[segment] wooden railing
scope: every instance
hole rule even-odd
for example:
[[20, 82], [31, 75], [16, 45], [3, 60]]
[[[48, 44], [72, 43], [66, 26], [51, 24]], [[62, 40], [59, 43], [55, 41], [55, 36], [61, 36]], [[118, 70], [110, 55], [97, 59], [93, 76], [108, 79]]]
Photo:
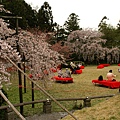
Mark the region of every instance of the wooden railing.
[[[94, 99], [100, 99], [101, 98], [112, 97], [116, 95], [114, 94], [110, 95], [98, 96], [87, 97], [79, 98], [67, 98], [55, 99], [58, 101], [74, 101], [83, 100], [83, 103], [82, 108], [87, 107], [91, 107], [91, 100]], [[52, 109], [52, 104], [51, 103], [55, 101], [48, 99], [45, 100], [39, 100], [27, 102], [16, 104], [12, 104], [15, 106], [13, 107], [18, 107], [32, 104], [43, 103], [43, 112], [46, 113], [51, 113], [52, 112], [51, 107]], [[14, 113], [10, 107], [11, 106], [6, 105], [8, 106], [2, 106], [1, 105], [0, 110], [5, 110], [5, 118], [6, 116], [9, 117], [5, 119], [7, 119], [10, 117], [8, 116], [12, 114], [9, 114], [13, 112]], [[14, 116], [14, 114], [11, 115]]]
[[[78, 98], [65, 98], [55, 99], [58, 101], [72, 101], [83, 100], [84, 101], [89, 99], [89, 100], [101, 98], [112, 97], [116, 95], [114, 94], [110, 94], [112, 95], [97, 96], [86, 97]], [[32, 104], [43, 103], [48, 102], [46, 101], [52, 102], [53, 100], [48, 99], [46, 100], [38, 100], [27, 102], [15, 104], [13, 104], [15, 108], [16, 107], [23, 106]], [[9, 108], [9, 106], [7, 105], [5, 106], [0, 106], [0, 110], [3, 109]]]

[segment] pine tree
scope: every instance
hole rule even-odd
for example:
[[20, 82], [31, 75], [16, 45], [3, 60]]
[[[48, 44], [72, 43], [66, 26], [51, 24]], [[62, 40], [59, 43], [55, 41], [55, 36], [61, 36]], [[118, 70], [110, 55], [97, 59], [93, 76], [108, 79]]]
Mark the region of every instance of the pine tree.
[[53, 19], [51, 7], [48, 3], [49, 2], [44, 2], [44, 3], [41, 7], [38, 12], [38, 23], [39, 29], [47, 32], [52, 31], [53, 31], [53, 25], [54, 27], [53, 20]]
[[[26, 29], [26, 28], [30, 27], [34, 28], [33, 27], [37, 26], [37, 14], [36, 10], [32, 10], [32, 7], [29, 5], [23, 0], [3, 0], [2, 3], [4, 5], [5, 9], [9, 10], [11, 13], [12, 14], [5, 14], [8, 16], [18, 16], [22, 17], [22, 18], [19, 23], [19, 25], [22, 29]], [[10, 27], [15, 28], [16, 24], [15, 25], [15, 20], [12, 19], [8, 21], [12, 24], [11, 25]]]
[[101, 32], [105, 35], [102, 36], [102, 38], [107, 40], [105, 46], [109, 48], [118, 47], [120, 39], [119, 34], [118, 30], [119, 32], [119, 22], [118, 25], [118, 29], [117, 29], [111, 25], [109, 24], [107, 24], [106, 20], [110, 20], [105, 16], [104, 16], [100, 23], [98, 27], [100, 32]]
[[76, 30], [80, 30], [79, 21], [81, 19], [77, 18], [80, 17], [74, 13], [70, 14], [67, 21], [66, 20], [64, 26], [68, 33], [69, 33]]
[[66, 32], [64, 28], [64, 27], [61, 26], [56, 23], [55, 30], [55, 36], [54, 34], [55, 39], [57, 39], [56, 43], [57, 42], [66, 40], [67, 37]]

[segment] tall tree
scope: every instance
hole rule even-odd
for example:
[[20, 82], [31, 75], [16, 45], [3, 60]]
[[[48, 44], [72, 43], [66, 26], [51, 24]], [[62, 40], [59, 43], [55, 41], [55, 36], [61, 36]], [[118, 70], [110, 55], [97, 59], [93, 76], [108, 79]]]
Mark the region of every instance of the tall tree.
[[[27, 62], [28, 60], [27, 65], [32, 68], [30, 69], [34, 71], [32, 73], [34, 77], [34, 78], [38, 79], [38, 76], [36, 76], [36, 73], [39, 73], [41, 75], [40, 79], [44, 79], [44, 77], [50, 79], [49, 75], [52, 76], [50, 75], [54, 75], [53, 74], [51, 70], [52, 67], [56, 66], [64, 61], [63, 55], [60, 55], [58, 52], [51, 50], [50, 46], [51, 45], [46, 42], [45, 43], [45, 38], [47, 35], [47, 33], [42, 33], [41, 36], [37, 35], [33, 35], [33, 34], [27, 31], [21, 29], [20, 31], [19, 29], [19, 33], [18, 35], [14, 35], [14, 34], [16, 31], [12, 29], [8, 28], [8, 24], [3, 21], [5, 20], [1, 19], [0, 20], [0, 33], [1, 41], [4, 41], [4, 43], [2, 48], [4, 48], [5, 45], [4, 44], [7, 44], [11, 46], [11, 47], [15, 47], [15, 51], [13, 50], [12, 49], [13, 54], [15, 52], [17, 51], [16, 45], [17, 47], [19, 44], [19, 49], [20, 53], [19, 53], [23, 59], [23, 53]], [[0, 48], [0, 57], [6, 57], [4, 56], [4, 52], [6, 52], [7, 52], [6, 54], [9, 52], [10, 52], [9, 49], [10, 48], [5, 48], [5, 50], [6, 51], [2, 52]], [[49, 74], [48, 75], [44, 74], [44, 70], [47, 70]], [[12, 57], [12, 59], [17, 60], [17, 58], [10, 56], [10, 58]], [[17, 55], [19, 54], [17, 53], [16, 53]], [[1, 44], [0, 47], [1, 48]], [[20, 62], [22, 62], [21, 60]]]
[[105, 15], [100, 22], [98, 26], [98, 28], [100, 32], [104, 32], [107, 27], [106, 19], [107, 21], [108, 19]]
[[118, 46], [120, 50], [120, 20], [118, 24], [117, 23], [116, 33], [117, 35], [115, 37], [116, 43]]
[[[32, 10], [32, 7], [29, 5], [23, 0], [3, 0], [2, 3], [4, 5], [5, 9], [7, 9], [12, 13], [10, 14], [6, 14], [8, 15], [17, 16], [17, 15], [21, 17], [22, 17], [22, 18], [19, 23], [19, 26], [24, 29], [28, 28], [29, 27], [33, 27], [37, 26], [37, 14], [36, 10]], [[11, 24], [11, 27], [15, 28], [15, 20], [11, 20], [13, 19], [9, 20]]]
[[74, 54], [75, 52], [79, 60], [82, 59], [85, 61], [87, 61], [91, 62], [96, 59], [100, 59], [104, 57], [105, 55], [105, 53], [102, 48], [102, 44], [106, 42], [107, 41], [99, 38], [102, 36], [102, 33], [91, 29], [87, 29], [83, 30], [77, 30], [70, 33], [67, 40], [68, 44], [73, 52]]
[[105, 35], [102, 36], [102, 38], [107, 40], [105, 46], [109, 48], [118, 47], [119, 45], [120, 39], [119, 34], [119, 24], [119, 22], [117, 27], [118, 29], [116, 29], [116, 28], [111, 25], [106, 23], [107, 22], [105, 21], [109, 19], [105, 16], [104, 16], [100, 23], [98, 27], [100, 32], [101, 32]]
[[81, 19], [77, 18], [80, 17], [74, 13], [71, 13], [68, 18], [66, 22], [65, 20], [64, 26], [68, 33], [68, 34], [73, 31], [78, 30], [80, 30], [79, 21]]
[[56, 23], [56, 26], [54, 28], [54, 33], [55, 33], [54, 37], [56, 41], [56, 43], [60, 41], [62, 41], [62, 42], [66, 40], [67, 37], [66, 32], [63, 26], [60, 26], [60, 25]]
[[54, 27], [53, 21], [53, 17], [51, 7], [48, 2], [44, 2], [44, 3], [41, 7], [38, 12], [38, 23], [39, 29], [47, 32], [52, 31], [53, 31], [53, 25]]

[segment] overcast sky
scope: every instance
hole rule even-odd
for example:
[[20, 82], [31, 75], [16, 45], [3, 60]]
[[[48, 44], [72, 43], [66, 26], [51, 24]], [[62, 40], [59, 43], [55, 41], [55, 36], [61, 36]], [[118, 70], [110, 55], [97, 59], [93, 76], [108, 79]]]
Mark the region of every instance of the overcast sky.
[[55, 23], [56, 21], [59, 25], [63, 26], [64, 23], [67, 19], [71, 13], [74, 13], [79, 16], [80, 21], [79, 26], [83, 28], [98, 28], [98, 25], [103, 17], [106, 16], [110, 19], [106, 21], [108, 22], [107, 23], [112, 25], [112, 26], [116, 27], [116, 26], [120, 19], [120, 0], [24, 0], [29, 4], [30, 4], [34, 9], [37, 5], [38, 9], [42, 6], [45, 1], [48, 2], [52, 9], [52, 13], [54, 18], [53, 19]]

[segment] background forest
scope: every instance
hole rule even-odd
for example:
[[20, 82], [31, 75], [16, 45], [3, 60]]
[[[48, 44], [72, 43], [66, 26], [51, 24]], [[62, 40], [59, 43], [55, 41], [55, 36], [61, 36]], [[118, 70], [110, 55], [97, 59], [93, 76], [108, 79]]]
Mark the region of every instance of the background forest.
[[[51, 48], [52, 49], [59, 52], [61, 54], [63, 54], [66, 59], [66, 61], [72, 61], [70, 60], [78, 61], [82, 61], [87, 64], [98, 64], [103, 62], [106, 63], [119, 63], [120, 61], [119, 59], [120, 55], [120, 33], [119, 35], [120, 29], [120, 23], [119, 23], [115, 26], [106, 23], [106, 22], [109, 18], [106, 17], [108, 16], [103, 16], [103, 18], [101, 18], [100, 22], [98, 25], [98, 29], [96, 30], [89, 28], [84, 29], [80, 27], [80, 20], [79, 16], [74, 13], [71, 13], [66, 20], [63, 26], [61, 26], [55, 22], [53, 22], [52, 8], [49, 4], [48, 2], [44, 2], [44, 3], [38, 10], [32, 9], [32, 7], [23, 0], [1, 0], [1, 4], [4, 5], [4, 8], [12, 12], [10, 13], [3, 13], [5, 12], [0, 13], [0, 16], [19, 16], [23, 18], [19, 20], [19, 27], [25, 30], [27, 30], [35, 34], [37, 34], [41, 35], [41, 33], [47, 33], [47, 37], [46, 37], [45, 41], [52, 45]], [[10, 25], [11, 29], [16, 29], [16, 24], [14, 19], [5, 19]]]

